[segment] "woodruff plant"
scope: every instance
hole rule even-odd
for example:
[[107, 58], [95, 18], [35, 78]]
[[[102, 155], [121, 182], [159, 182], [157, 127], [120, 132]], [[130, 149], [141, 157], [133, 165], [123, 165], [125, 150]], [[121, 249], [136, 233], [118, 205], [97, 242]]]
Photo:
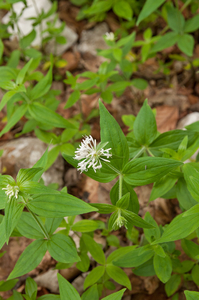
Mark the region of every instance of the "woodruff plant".
[[[0, 246], [9, 241], [9, 236], [24, 236], [34, 240], [23, 252], [7, 280], [0, 283], [0, 291], [12, 288], [16, 283], [16, 278], [29, 272], [39, 264], [47, 249], [54, 259], [58, 261], [57, 269], [68, 268], [74, 263], [80, 271], [85, 272], [89, 270], [90, 266], [89, 252], [97, 264], [86, 277], [84, 284], [84, 292], [80, 298], [79, 293], [59, 274], [60, 295], [43, 296], [38, 299], [74, 299], [99, 299], [105, 289], [116, 289], [113, 280], [131, 290], [131, 282], [122, 267], [133, 268], [134, 275], [143, 276], [157, 275], [165, 285], [165, 290], [169, 298], [175, 293], [175, 299], [178, 299], [177, 291], [182, 281], [192, 280], [198, 285], [199, 281], [198, 276], [199, 245], [191, 239], [198, 237], [199, 219], [199, 195], [198, 162], [184, 163], [199, 147], [199, 122], [189, 125], [186, 130], [174, 130], [162, 134], [158, 133], [154, 114], [146, 100], [138, 115], [131, 124], [131, 130], [126, 138], [117, 122], [109, 113], [101, 102], [99, 102], [100, 114], [101, 140], [99, 146], [91, 136], [84, 137], [80, 146], [72, 156], [63, 155], [68, 162], [96, 181], [106, 183], [118, 178], [110, 193], [111, 204], [87, 203], [67, 193], [66, 187], [59, 192], [43, 185], [39, 180], [46, 167], [48, 159], [47, 150], [33, 168], [20, 170], [15, 181], [12, 177], [5, 175], [0, 176], [1, 197], [0, 207], [5, 213], [1, 215], [0, 234]], [[154, 201], [158, 196], [166, 199], [177, 198], [182, 211], [170, 224], [163, 227], [158, 225], [148, 212], [143, 219], [138, 215], [139, 209], [139, 202], [133, 187], [145, 185], [150, 183], [154, 183], [149, 201]], [[125, 226], [129, 237], [136, 226], [144, 229], [144, 242], [137, 242], [132, 246], [120, 247], [119, 241], [112, 233], [113, 229], [118, 231], [121, 226]], [[93, 240], [95, 230], [102, 230], [101, 234], [106, 237], [108, 245], [113, 245], [118, 247], [106, 258], [101, 246]], [[101, 221], [86, 219], [74, 223], [75, 216], [95, 211], [110, 215], [107, 226]], [[22, 296], [15, 291], [10, 299], [36, 299], [36, 286], [30, 278], [26, 284], [26, 294]], [[191, 259], [181, 262], [178, 257], [181, 251], [175, 249], [175, 241], [180, 239], [183, 250]], [[69, 234], [70, 230], [80, 234], [80, 245], [78, 250]], [[198, 299], [198, 292], [185, 291], [187, 299]], [[124, 291], [124, 290], [103, 299], [121, 299]], [[65, 229], [57, 231], [58, 226]], [[67, 216], [68, 220], [62, 219]]]

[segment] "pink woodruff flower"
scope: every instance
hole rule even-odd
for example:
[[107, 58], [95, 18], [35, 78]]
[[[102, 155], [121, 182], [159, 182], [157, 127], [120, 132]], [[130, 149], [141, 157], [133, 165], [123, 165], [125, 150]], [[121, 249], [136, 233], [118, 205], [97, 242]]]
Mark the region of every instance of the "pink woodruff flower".
[[78, 164], [78, 169], [81, 173], [85, 171], [88, 171], [88, 168], [92, 167], [95, 173], [97, 169], [103, 168], [102, 167], [101, 160], [106, 162], [110, 162], [107, 158], [111, 157], [113, 155], [112, 154], [108, 152], [112, 149], [111, 148], [107, 149], [103, 149], [108, 143], [108, 142], [103, 144], [99, 143], [100, 144], [96, 145], [96, 141], [91, 135], [89, 136], [85, 136], [80, 145], [75, 152], [75, 157], [73, 158], [77, 160], [81, 160]]

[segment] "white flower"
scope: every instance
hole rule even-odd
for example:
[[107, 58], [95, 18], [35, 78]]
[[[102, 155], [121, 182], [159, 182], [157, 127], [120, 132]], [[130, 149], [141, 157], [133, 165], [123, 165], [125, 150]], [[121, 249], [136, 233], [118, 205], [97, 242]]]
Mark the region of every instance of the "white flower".
[[110, 41], [114, 41], [115, 37], [113, 32], [106, 32], [106, 34], [104, 35], [106, 35], [105, 39]]
[[117, 230], [118, 226], [120, 229], [123, 225], [127, 230], [127, 220], [119, 214], [119, 215], [113, 225], [113, 229], [116, 230]]
[[81, 173], [85, 171], [88, 171], [88, 168], [92, 167], [94, 171], [94, 172], [102, 167], [101, 160], [106, 162], [110, 162], [107, 158], [111, 157], [113, 155], [112, 154], [108, 152], [112, 149], [111, 148], [107, 149], [103, 149], [107, 144], [108, 143], [102, 144], [104, 145], [100, 144], [96, 145], [96, 141], [91, 135], [89, 136], [85, 136], [85, 137], [82, 141], [80, 147], [75, 151], [75, 155], [74, 159], [79, 160], [83, 160], [78, 163], [78, 169]]
[[9, 196], [9, 201], [13, 195], [16, 199], [18, 199], [19, 187], [17, 186], [11, 186], [9, 183], [6, 188], [2, 188], [2, 190], [5, 190], [5, 194], [8, 196]]

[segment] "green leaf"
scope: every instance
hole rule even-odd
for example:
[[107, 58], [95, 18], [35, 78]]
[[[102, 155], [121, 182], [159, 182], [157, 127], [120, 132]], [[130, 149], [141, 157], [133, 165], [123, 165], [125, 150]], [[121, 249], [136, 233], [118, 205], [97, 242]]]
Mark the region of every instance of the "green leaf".
[[103, 276], [105, 271], [105, 267], [103, 266], [98, 266], [92, 270], [87, 276], [84, 282], [84, 289], [85, 289], [94, 284]]
[[38, 298], [38, 300], [61, 300], [61, 299], [59, 295], [47, 294], [48, 295], [44, 295]]
[[129, 205], [130, 195], [130, 193], [126, 193], [128, 194], [125, 194], [122, 198], [117, 201], [116, 206], [119, 208], [123, 209], [127, 209]]
[[[30, 96], [30, 100], [34, 100], [39, 98], [45, 95], [49, 90], [51, 86], [52, 80], [52, 66], [51, 66], [47, 74], [44, 78], [42, 78], [40, 82], [36, 84], [32, 90], [31, 89]], [[40, 121], [42, 119], [41, 117]]]
[[133, 273], [138, 276], [144, 276], [149, 277], [147, 276], [152, 276], [156, 275], [156, 273], [154, 269], [153, 262], [153, 258], [152, 258], [143, 264], [139, 266], [134, 269], [133, 268]]
[[30, 33], [22, 38], [21, 38], [19, 43], [21, 48], [24, 49], [28, 47], [29, 47], [36, 37], [36, 32], [34, 28]]
[[83, 293], [81, 297], [82, 300], [92, 299], [93, 300], [99, 300], [99, 296], [97, 284], [96, 284], [92, 286]]
[[9, 99], [10, 101], [14, 95], [18, 92], [22, 91], [21, 89], [21, 85], [20, 87], [16, 87], [14, 90], [10, 91], [9, 91], [3, 95], [3, 96], [0, 103], [0, 111], [2, 110], [4, 106], [8, 103]]
[[40, 239], [44, 238], [44, 236], [40, 229], [37, 222], [33, 218], [31, 214], [27, 212], [22, 212], [20, 219], [20, 220], [17, 225], [17, 230], [24, 236], [30, 239]]
[[29, 276], [26, 280], [25, 291], [27, 295], [31, 298], [36, 299], [37, 293], [37, 285], [35, 281], [30, 277]]
[[4, 49], [4, 45], [1, 39], [0, 40], [0, 65], [2, 62], [2, 58]]
[[29, 106], [29, 111], [32, 117], [36, 120], [45, 124], [56, 127], [60, 128], [64, 128], [68, 127], [70, 128], [74, 128], [74, 125], [60, 115], [48, 108], [41, 104], [37, 102], [35, 102], [30, 105]]
[[116, 207], [110, 204], [104, 204], [98, 203], [100, 204], [96, 203], [91, 203], [90, 205], [98, 209], [98, 212], [101, 214], [109, 214], [115, 211], [116, 209]]
[[[186, 237], [199, 227], [199, 213], [195, 214], [188, 215], [182, 214], [174, 218], [171, 223], [167, 226], [161, 238], [156, 241], [157, 243], [161, 243], [178, 240]], [[189, 213], [190, 209], [186, 212]]]
[[199, 16], [197, 13], [195, 16], [189, 19], [185, 22], [184, 31], [185, 32], [187, 33], [196, 31], [199, 27]]
[[153, 188], [151, 192], [150, 198], [149, 201], [150, 202], [160, 197], [168, 192], [175, 184], [178, 178], [174, 176], [171, 175], [173, 174], [169, 174], [165, 176], [164, 176], [154, 183]]
[[9, 276], [8, 278], [10, 279], [18, 277], [23, 275], [31, 271], [38, 266], [46, 252], [47, 248], [46, 241], [42, 239], [38, 239], [31, 243], [24, 251], [19, 258], [13, 270]]
[[154, 262], [154, 267], [156, 274], [160, 280], [164, 283], [165, 283], [170, 279], [172, 271], [172, 265], [170, 257], [167, 255], [164, 257], [158, 256], [160, 255], [155, 254], [153, 262]]
[[181, 242], [181, 245], [185, 253], [191, 258], [195, 260], [197, 260], [199, 257], [199, 245], [198, 245], [192, 241], [185, 239], [184, 238]]
[[116, 250], [109, 255], [107, 259], [107, 264], [112, 262], [113, 261], [117, 260], [122, 257], [126, 255], [126, 254], [130, 252], [138, 246], [133, 245], [135, 246], [132, 246], [122, 247]]
[[165, 175], [171, 171], [173, 169], [183, 164], [181, 162], [170, 159], [158, 157], [144, 157], [142, 158], [138, 158], [127, 163], [124, 168], [122, 172], [124, 175], [124, 179], [127, 183], [132, 185], [135, 186], [139, 186], [151, 183], [156, 181], [161, 177]]
[[184, 292], [187, 300], [199, 300], [199, 292], [189, 291], [188, 290], [184, 291]]
[[[139, 210], [139, 203], [137, 195], [134, 190], [132, 186], [128, 184], [124, 181], [122, 183], [122, 194], [124, 195], [128, 193], [130, 193], [130, 198], [129, 205], [127, 209], [137, 214], [138, 214]], [[116, 205], [117, 202], [119, 197], [118, 198], [119, 192], [119, 182], [118, 180], [111, 190], [110, 195], [111, 201], [113, 205]]]
[[111, 91], [107, 91], [107, 90], [103, 92], [102, 92], [100, 96], [103, 100], [103, 101], [107, 103], [111, 103], [113, 98], [113, 95]]
[[63, 218], [46, 218], [45, 225], [46, 229], [49, 234], [49, 235], [53, 234], [56, 229], [57, 229], [61, 222], [62, 222]]
[[47, 248], [51, 256], [56, 260], [60, 262], [67, 263], [72, 263], [76, 262], [80, 260], [77, 254], [77, 251], [74, 243], [71, 238], [59, 233], [58, 234], [54, 234], [47, 243]]
[[199, 285], [199, 266], [197, 263], [193, 268], [191, 273], [193, 281], [195, 282], [198, 287]]
[[92, 220], [82, 220], [80, 221], [79, 221], [72, 225], [71, 230], [81, 232], [90, 232], [95, 231], [98, 227], [98, 223], [96, 221]]
[[0, 292], [8, 291], [14, 288], [18, 281], [18, 279], [12, 279], [14, 280], [0, 281]]
[[149, 212], [146, 212], [144, 219], [146, 222], [154, 226], [154, 228], [148, 229], [145, 228], [144, 231], [145, 236], [148, 242], [150, 243], [159, 238], [160, 238], [160, 230], [156, 222], [150, 214]]
[[190, 192], [187, 187], [187, 183], [185, 182], [184, 178], [179, 178], [176, 187], [176, 192], [177, 198], [181, 206], [186, 210], [190, 209], [192, 207], [197, 204], [197, 202], [192, 196]]
[[138, 143], [143, 146], [147, 146], [151, 144], [155, 139], [157, 136], [157, 127], [155, 117], [150, 107], [147, 103], [147, 101], [146, 99], [143, 105], [138, 114], [134, 123], [133, 130], [135, 138]]
[[162, 156], [162, 151], [159, 151], [163, 148], [170, 148], [173, 150], [178, 151], [178, 148], [185, 136], [188, 136], [188, 147], [189, 147], [194, 144], [197, 138], [198, 138], [197, 133], [192, 132], [194, 131], [176, 130], [173, 130], [160, 134], [150, 146], [149, 149], [155, 156]]
[[81, 94], [79, 90], [74, 90], [76, 91], [72, 92], [67, 100], [67, 102], [65, 106], [64, 105], [64, 109], [70, 108], [72, 106], [80, 99]]
[[41, 216], [52, 218], [56, 217], [56, 218], [81, 214], [93, 211], [97, 211], [98, 210], [94, 208], [89, 205], [83, 201], [71, 195], [67, 194], [63, 193], [65, 194], [55, 194], [57, 195], [49, 194], [43, 195], [33, 196], [31, 200], [29, 201], [28, 206], [30, 210], [37, 214]]
[[57, 275], [58, 279], [60, 294], [60, 296], [61, 300], [67, 300], [65, 299], [72, 300], [81, 300], [81, 299], [78, 293], [74, 287], [63, 277], [58, 273]]
[[155, 0], [157, 1], [151, 0], [147, 0], [144, 5], [139, 15], [136, 25], [138, 26], [140, 22], [146, 18], [152, 13], [160, 6], [166, 1], [164, 0]]
[[113, 92], [117, 92], [125, 90], [127, 86], [131, 86], [132, 84], [131, 82], [125, 81], [119, 81], [117, 82], [112, 84], [107, 87], [106, 91]]
[[178, 40], [178, 33], [176, 32], [169, 32], [167, 33], [158, 39], [157, 43], [153, 46], [152, 45], [151, 52], [154, 53], [159, 52], [174, 45]]
[[184, 35], [180, 35], [178, 38], [177, 44], [180, 50], [184, 53], [189, 56], [192, 56], [193, 55], [194, 43], [194, 39], [192, 35], [188, 34], [182, 34]]
[[0, 133], [0, 137], [11, 129], [22, 117], [23, 116], [24, 116], [26, 112], [28, 107], [27, 104], [23, 104], [17, 108], [10, 119], [9, 120], [5, 127], [3, 129]]
[[131, 81], [132, 85], [136, 87], [137, 89], [144, 90], [147, 88], [148, 84], [149, 83], [145, 80], [140, 78], [135, 78], [137, 79], [134, 79]]
[[167, 12], [168, 24], [171, 29], [176, 32], [182, 34], [185, 22], [184, 18], [182, 14], [179, 9], [175, 8], [172, 6], [168, 5], [167, 8]]
[[24, 80], [26, 74], [29, 69], [30, 65], [31, 66], [33, 59], [30, 59], [28, 63], [22, 68], [18, 74], [17, 78], [16, 79], [16, 84], [18, 85], [23, 84]]
[[80, 90], [87, 90], [94, 86], [97, 82], [98, 81], [98, 77], [95, 77], [97, 78], [85, 80], [84, 82], [80, 83], [77, 84], [77, 88]]
[[120, 48], [116, 48], [114, 49], [113, 50], [113, 55], [115, 59], [119, 62], [121, 61], [122, 57], [122, 50]]
[[32, 180], [35, 176], [36, 174], [42, 170], [42, 168], [29, 168], [27, 169], [20, 169], [18, 173], [17, 178], [16, 180], [18, 185], [20, 185], [27, 181]]
[[132, 267], [136, 267], [141, 265], [150, 259], [154, 254], [154, 253], [153, 249], [148, 247], [148, 245], [135, 249], [133, 249], [127, 253], [125, 255], [115, 259], [113, 262], [113, 264], [117, 266], [130, 268]]
[[18, 222], [24, 207], [24, 205], [23, 203], [19, 203], [17, 202], [15, 197], [12, 197], [7, 203], [6, 201], [5, 210], [5, 218], [4, 216], [5, 227], [6, 241], [8, 242], [10, 236], [12, 232], [12, 228], [16, 226]]
[[143, 220], [141, 217], [134, 213], [133, 212], [122, 209], [121, 211], [121, 215], [126, 219], [131, 226], [137, 226], [143, 228], [153, 228], [153, 225], [150, 224]]
[[113, 7], [113, 10], [116, 15], [120, 17], [130, 21], [132, 18], [133, 12], [131, 7], [129, 3], [123, 0], [122, 1], [116, 2]]
[[83, 234], [82, 237], [83, 241], [85, 244], [87, 251], [91, 254], [95, 261], [102, 265], [105, 264], [105, 256], [103, 251], [101, 245], [100, 245], [93, 240], [89, 235], [85, 234]]
[[[107, 148], [111, 148], [112, 157], [113, 156], [111, 160], [111, 164], [118, 169], [118, 167], [120, 171], [124, 165], [125, 165], [129, 158], [129, 150], [126, 138], [120, 127], [114, 118], [113, 118], [100, 101], [99, 104], [100, 112], [101, 142], [104, 143], [108, 142]], [[118, 157], [116, 158], [118, 159], [114, 159], [114, 156]]]
[[123, 289], [119, 291], [108, 296], [104, 298], [101, 299], [103, 300], [121, 300], [123, 295], [125, 291], [125, 289]]
[[87, 272], [89, 268], [90, 264], [90, 260], [87, 254], [85, 253], [80, 253], [79, 258], [80, 256], [81, 261], [77, 262], [76, 267], [82, 272]]
[[199, 164], [197, 163], [187, 163], [183, 165], [184, 177], [187, 184], [187, 187], [192, 196], [195, 200], [199, 202], [199, 189], [198, 191], [199, 185], [198, 175], [199, 169]]
[[63, 36], [58, 36], [55, 38], [57, 43], [62, 44], [66, 44], [67, 42], [66, 38]]
[[181, 282], [181, 275], [177, 274], [173, 274], [175, 275], [172, 275], [168, 282], [166, 283], [165, 288], [166, 293], [169, 298], [174, 292], [176, 292]]
[[124, 271], [118, 267], [110, 264], [109, 263], [106, 267], [106, 271], [109, 276], [115, 281], [120, 284], [127, 287], [130, 291], [131, 289], [131, 283], [128, 277]]

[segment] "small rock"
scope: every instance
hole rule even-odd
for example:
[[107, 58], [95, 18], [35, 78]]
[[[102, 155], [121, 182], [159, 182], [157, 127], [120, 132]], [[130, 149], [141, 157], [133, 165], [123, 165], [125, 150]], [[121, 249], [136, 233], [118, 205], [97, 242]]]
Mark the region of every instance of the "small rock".
[[48, 289], [53, 293], [59, 293], [59, 288], [57, 276], [58, 270], [49, 269], [46, 273], [39, 275], [38, 276], [34, 278], [34, 280], [38, 285], [39, 286], [44, 287]]
[[[20, 15], [19, 19], [17, 23], [20, 30], [23, 34], [25, 36], [30, 33], [33, 29], [32, 23], [35, 21], [28, 18], [37, 17], [38, 14], [37, 11], [47, 13], [51, 9], [52, 5], [51, 1], [48, 0], [36, 1], [37, 10], [34, 4], [36, 3], [32, 0], [27, 0], [28, 7], [22, 12], [24, 7], [24, 3], [20, 2], [13, 4], [13, 9], [15, 13], [19, 16]], [[66, 26], [62, 32], [61, 35], [65, 37], [67, 41], [66, 44], [58, 44], [56, 48], [55, 46], [54, 38], [49, 42], [46, 48], [47, 53], [52, 53], [56, 55], [60, 55], [66, 50], [70, 48], [77, 40], [78, 36], [73, 30]], [[31, 44], [33, 46], [41, 46], [40, 29], [39, 25], [33, 28], [36, 30], [36, 37]], [[43, 31], [47, 28], [46, 22], [52, 22], [55, 18], [55, 13], [48, 18], [41, 22]], [[16, 36], [18, 37], [17, 33], [18, 31], [15, 25], [13, 29], [10, 25], [8, 28], [8, 32], [11, 33], [11, 40]], [[7, 24], [10, 20], [11, 13], [9, 12], [2, 18], [2, 23]], [[56, 23], [55, 27], [60, 27], [62, 22], [58, 19]], [[54, 49], [57, 48], [57, 51]]]
[[95, 26], [93, 29], [89, 30], [83, 30], [82, 33], [80, 40], [80, 45], [79, 43], [78, 49], [81, 53], [88, 52], [89, 52], [94, 55], [96, 55], [97, 54], [96, 49], [107, 49], [109, 48], [106, 44], [103, 38], [103, 35], [105, 35], [105, 33], [109, 31], [109, 29], [106, 23], [104, 22], [100, 24]]
[[[36, 138], [32, 137], [27, 137], [25, 138], [21, 138], [1, 144], [0, 149], [4, 149], [3, 156], [0, 158], [2, 173], [10, 175], [15, 178], [20, 168], [31, 168], [40, 158], [46, 150], [47, 147], [45, 143]], [[53, 165], [43, 174], [42, 178], [44, 179], [45, 185], [52, 183], [58, 183], [60, 187], [63, 187], [63, 183], [64, 161], [60, 155]]]
[[177, 128], [180, 129], [184, 129], [185, 127], [186, 126], [191, 124], [197, 121], [199, 121], [199, 112], [194, 112], [192, 113], [187, 115], [179, 121]]
[[181, 61], [175, 61], [174, 64], [174, 70], [178, 73], [182, 72], [183, 70], [183, 62]]

